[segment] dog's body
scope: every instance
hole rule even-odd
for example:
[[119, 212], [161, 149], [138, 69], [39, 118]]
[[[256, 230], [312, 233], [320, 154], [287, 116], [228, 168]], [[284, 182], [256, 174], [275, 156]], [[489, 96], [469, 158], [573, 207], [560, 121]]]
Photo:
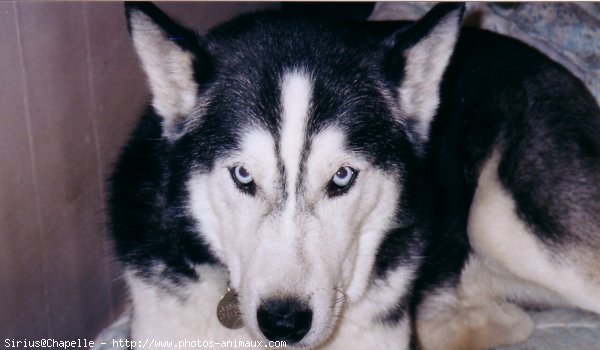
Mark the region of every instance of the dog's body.
[[[128, 9], [129, 28], [153, 93], [153, 108], [145, 115], [119, 163], [112, 182], [111, 212], [118, 253], [125, 266], [133, 302], [132, 337], [136, 339], [207, 340], [285, 340], [289, 346], [335, 349], [407, 349], [415, 330], [424, 349], [480, 349], [525, 339], [531, 331], [531, 320], [512, 302], [566, 304], [600, 313], [600, 259], [593, 253], [600, 248], [600, 111], [584, 87], [566, 71], [532, 49], [510, 39], [482, 31], [464, 30], [458, 40], [462, 8], [443, 4], [415, 24], [388, 35], [286, 15], [262, 14], [243, 17], [219, 28], [200, 40], [149, 5], [131, 5]], [[244, 328], [228, 330], [217, 321], [217, 305], [229, 286], [237, 291]]]
[[442, 86], [442, 102], [432, 129], [429, 153], [429, 171], [434, 177], [434, 222], [432, 243], [420, 283], [425, 289], [417, 311], [420, 337], [425, 349], [482, 349], [523, 340], [531, 334], [533, 325], [529, 317], [512, 303], [531, 305], [570, 305], [600, 313], [600, 258], [597, 253], [600, 248], [600, 116], [596, 103], [579, 81], [553, 62], [527, 47], [510, 39], [489, 33], [464, 30], [447, 73], [446, 85]]

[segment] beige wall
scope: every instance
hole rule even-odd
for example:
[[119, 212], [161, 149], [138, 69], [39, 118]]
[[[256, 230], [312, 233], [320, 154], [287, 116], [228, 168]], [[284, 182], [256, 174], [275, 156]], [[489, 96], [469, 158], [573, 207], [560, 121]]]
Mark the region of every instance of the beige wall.
[[[59, 339], [91, 338], [120, 312], [124, 293], [117, 264], [113, 263], [104, 213], [106, 180], [120, 148], [124, 143], [148, 97], [147, 90], [127, 35], [122, 6], [118, 3], [78, 3], [0, 2], [0, 339], [53, 337]], [[239, 12], [267, 6], [249, 3], [161, 3], [160, 8], [201, 32]]]

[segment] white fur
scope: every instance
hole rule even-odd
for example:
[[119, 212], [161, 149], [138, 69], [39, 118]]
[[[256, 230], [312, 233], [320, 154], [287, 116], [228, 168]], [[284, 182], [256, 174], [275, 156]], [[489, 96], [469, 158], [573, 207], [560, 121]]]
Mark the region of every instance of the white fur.
[[499, 181], [497, 172], [501, 154], [495, 150], [490, 159], [486, 161], [480, 174], [469, 217], [468, 233], [471, 244], [475, 251], [462, 271], [460, 284], [456, 289], [442, 288], [428, 296], [420, 308], [417, 323], [423, 349], [431, 350], [444, 349], [453, 350], [486, 349], [514, 343], [525, 340], [533, 330], [533, 323], [529, 316], [518, 306], [507, 301], [560, 306], [572, 305], [598, 312], [599, 290], [593, 286], [594, 281], [584, 280], [581, 268], [576, 266], [571, 252], [564, 250], [559, 253], [550, 253], [517, 215], [514, 200]]
[[[197, 269], [203, 281], [182, 286], [164, 286], [168, 288], [178, 289], [176, 293], [167, 292], [135, 275], [131, 272], [125, 274], [133, 301], [134, 312], [131, 321], [131, 338], [140, 344], [152, 345], [153, 349], [169, 349], [180, 343], [185, 344], [178, 349], [192, 349], [198, 347], [191, 345], [193, 341], [256, 341], [244, 328], [233, 330], [222, 327], [216, 318], [216, 305], [226, 290], [227, 280], [227, 273], [222, 269], [209, 266], [202, 266]], [[410, 327], [408, 319], [402, 319], [398, 325], [390, 326], [375, 322], [373, 318], [374, 310], [383, 310], [382, 303], [388, 307], [396, 300], [397, 294], [403, 293], [406, 287], [405, 278], [409, 277], [406, 270], [394, 274], [389, 284], [377, 286], [359, 303], [348, 308], [336, 329], [333, 337], [314, 349], [325, 350], [372, 349], [376, 350], [397, 349], [405, 349], [410, 340]], [[173, 346], [159, 346], [165, 341], [172, 341]]]
[[333, 338], [318, 349], [329, 350], [351, 350], [355, 349], [384, 350], [392, 349], [397, 350], [401, 350], [408, 349], [411, 334], [410, 327], [410, 322], [408, 318], [401, 319], [399, 324], [393, 326], [375, 322], [369, 317], [365, 317], [365, 315], [371, 314], [372, 310], [367, 305], [366, 309], [354, 308], [349, 309], [340, 323], [340, 327]]
[[485, 256], [509, 272], [522, 279], [553, 291], [573, 305], [595, 312], [600, 314], [600, 289], [593, 279], [589, 280], [585, 278], [586, 274], [584, 270], [575, 264], [577, 258], [574, 253], [567, 250], [557, 254], [550, 251], [539, 242], [534, 234], [517, 215], [514, 201], [510, 195], [502, 186], [498, 179], [497, 170], [500, 159], [499, 152], [495, 151], [489, 160], [485, 164], [481, 173], [471, 209], [468, 229], [470, 241], [474, 249], [481, 255]]
[[[248, 132], [242, 143], [241, 152], [218, 162], [211, 173], [194, 175], [188, 185], [190, 193], [190, 210], [197, 219], [203, 236], [230, 271], [230, 285], [238, 290], [246, 327], [256, 339], [264, 339], [256, 322], [256, 310], [264, 298], [288, 295], [308, 300], [313, 310], [313, 320], [311, 330], [298, 346], [313, 346], [326, 339], [336, 328], [337, 314], [343, 311], [339, 302], [342, 292], [351, 295], [350, 311], [367, 289], [377, 248], [386, 230], [394, 226], [393, 220], [400, 192], [394, 177], [371, 167], [363, 160], [345, 149], [344, 135], [340, 130], [330, 128], [313, 137], [312, 146], [306, 162], [302, 191], [298, 196], [290, 194], [296, 189], [286, 186], [287, 196], [282, 210], [280, 201], [283, 196], [279, 183], [274, 142], [271, 136], [265, 131], [256, 130]], [[391, 307], [405, 290], [405, 284], [412, 272], [401, 270], [397, 280], [389, 279], [393, 286], [392, 295], [381, 294], [369, 307], [363, 306], [364, 313], [353, 321], [343, 321], [339, 327], [343, 331], [345, 322], [352, 324], [356, 322], [378, 324], [373, 320]], [[360, 171], [354, 187], [343, 196], [332, 198], [326, 196], [326, 185], [339, 167], [347, 165]], [[235, 164], [243, 164], [253, 176], [258, 189], [255, 197], [240, 192], [232, 181], [228, 168]], [[281, 145], [293, 147], [298, 145], [297, 135], [282, 132], [295, 140], [281, 140]], [[282, 151], [281, 155], [300, 161], [299, 152]], [[285, 159], [283, 164], [290, 164], [291, 159]]]
[[226, 290], [227, 284], [227, 273], [221, 269], [213, 267], [199, 267], [198, 271], [202, 278], [202, 283], [186, 284], [184, 288], [176, 286], [170, 286], [170, 288], [177, 289], [177, 293], [168, 292], [153, 284], [147, 282], [131, 273], [126, 274], [126, 278], [132, 299], [134, 312], [131, 322], [130, 336], [137, 342], [143, 344], [149, 344], [153, 341], [172, 341], [176, 343], [187, 340], [219, 341], [228, 340], [248, 340], [252, 339], [244, 328], [233, 330], [227, 329], [220, 324], [216, 315], [216, 306]]
[[529, 316], [517, 306], [499, 299], [476, 298], [472, 299], [466, 298], [460, 291], [447, 288], [442, 288], [434, 294], [428, 295], [420, 307], [417, 322], [417, 332], [419, 336], [421, 348], [425, 350], [476, 350], [489, 349], [522, 341], [528, 338], [533, 330], [533, 323]]
[[455, 289], [443, 288], [428, 296], [420, 308], [417, 322], [423, 348], [427, 350], [445, 350], [486, 349], [526, 340], [533, 330], [533, 323], [527, 314], [516, 305], [507, 301], [558, 306], [575, 306], [599, 313], [600, 292], [594, 277], [586, 279], [585, 269], [591, 266], [578, 263], [579, 257], [567, 248], [557, 252], [550, 252], [536, 237], [517, 215], [514, 200], [500, 182], [497, 173], [501, 155], [495, 150], [482, 168], [470, 213], [468, 229], [470, 243], [475, 251], [462, 271], [460, 285]]
[[524, 304], [528, 303], [559, 306], [565, 306], [566, 302], [557, 294], [537, 284], [512, 274], [499, 265], [487, 258], [474, 253], [465, 267], [462, 272], [460, 290], [461, 296], [466, 299], [477, 300], [485, 299], [490, 300], [497, 298], [506, 299]]
[[[244, 130], [240, 151], [217, 161], [210, 173], [193, 173], [187, 185], [189, 193], [188, 209], [212, 252], [226, 266], [226, 271], [204, 267], [199, 268], [200, 281], [162, 290], [132, 275], [128, 279], [134, 302], [133, 337], [140, 340], [145, 338], [188, 339], [265, 339], [258, 327], [256, 313], [261, 301], [272, 297], [290, 296], [306, 300], [314, 311], [311, 330], [296, 346], [313, 348], [322, 346], [328, 349], [367, 348], [372, 349], [407, 348], [409, 340], [409, 323], [404, 319], [395, 326], [385, 325], [379, 319], [395, 308], [401, 296], [406, 292], [414, 271], [401, 267], [388, 273], [388, 278], [373, 284], [372, 273], [376, 254], [385, 232], [397, 225], [394, 221], [401, 192], [396, 176], [372, 167], [368, 162], [345, 148], [346, 141], [343, 130], [332, 127], [312, 136], [305, 167], [301, 167], [302, 150], [307, 146], [306, 132], [312, 95], [312, 82], [309, 74], [296, 70], [285, 73], [281, 80], [281, 125], [279, 146], [268, 131], [260, 129]], [[160, 31], [141, 14], [133, 22], [135, 42], [154, 93], [153, 103], [168, 123], [193, 110], [195, 102], [191, 97], [197, 86], [187, 84], [188, 55], [160, 36]], [[216, 319], [216, 306], [228, 283], [238, 291], [245, 327], [241, 330], [226, 330]], [[326, 186], [340, 166], [349, 166], [360, 171], [355, 183], [346, 194], [330, 199], [326, 194]], [[232, 180], [229, 168], [243, 165], [252, 176], [258, 189], [255, 196], [242, 193]], [[281, 178], [277, 159], [282, 161], [286, 177]]]
[[193, 57], [191, 53], [183, 50], [167, 38], [165, 33], [146, 15], [138, 11], [134, 11], [131, 15], [131, 25], [133, 42], [142, 65], [147, 75], [148, 81], [152, 94], [152, 104], [158, 114], [164, 118], [165, 136], [172, 137], [171, 128], [174, 124], [179, 122], [191, 113], [196, 102], [198, 87], [194, 79], [192, 62]]
[[458, 10], [448, 15], [422, 40], [405, 52], [405, 63], [404, 76], [399, 91], [400, 104], [403, 114], [409, 119], [415, 121], [416, 130], [423, 142], [428, 140], [430, 126], [439, 104], [439, 89], [442, 78], [452, 54], [454, 46], [457, 40], [460, 27], [458, 19]]
[[286, 209], [288, 213], [293, 214], [296, 203], [296, 187], [299, 176], [301, 154], [306, 142], [306, 129], [309, 116], [309, 110], [311, 102], [312, 88], [312, 83], [308, 74], [300, 71], [294, 71], [285, 74], [282, 80], [281, 87], [281, 103], [282, 107], [281, 126], [280, 132], [281, 136], [280, 153], [286, 173], [288, 199]]

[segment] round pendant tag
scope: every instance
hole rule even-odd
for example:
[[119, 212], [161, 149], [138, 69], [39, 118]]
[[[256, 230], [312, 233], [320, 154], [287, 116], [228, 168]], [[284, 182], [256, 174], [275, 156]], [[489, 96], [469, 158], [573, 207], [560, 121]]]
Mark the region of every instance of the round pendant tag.
[[233, 289], [229, 289], [227, 293], [222, 297], [218, 304], [217, 309], [217, 315], [218, 319], [223, 326], [230, 329], [237, 329], [243, 327], [243, 322], [241, 317], [241, 313], [239, 309], [239, 303], [237, 294]]

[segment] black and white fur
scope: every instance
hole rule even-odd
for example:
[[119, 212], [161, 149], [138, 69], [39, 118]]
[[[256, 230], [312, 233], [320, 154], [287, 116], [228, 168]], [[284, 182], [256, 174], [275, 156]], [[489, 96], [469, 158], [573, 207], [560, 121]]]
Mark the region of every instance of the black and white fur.
[[[600, 246], [599, 211], [600, 112], [583, 85], [563, 69], [523, 44], [490, 33], [460, 29], [463, 7], [442, 3], [419, 21], [391, 32], [387, 27], [365, 29], [287, 14], [267, 13], [243, 16], [217, 28], [202, 38], [175, 23], [152, 5], [136, 3], [127, 6], [128, 26], [152, 93], [152, 102], [119, 161], [113, 177], [111, 213], [117, 252], [123, 262], [133, 304], [131, 335], [134, 339], [189, 340], [286, 340], [292, 347], [334, 349], [403, 349], [420, 346], [426, 349], [481, 349], [526, 338], [532, 323], [512, 301], [565, 303], [600, 313], [600, 259], [593, 254]], [[238, 292], [244, 327], [235, 331], [225, 328], [216, 319], [216, 305], [229, 286]]]
[[431, 209], [435, 219], [425, 264], [417, 284], [418, 295], [415, 301], [419, 338], [424, 349], [485, 349], [525, 340], [533, 330], [533, 322], [519, 306], [573, 306], [600, 314], [600, 211], [600, 112], [597, 104], [581, 82], [560, 66], [522, 43], [488, 32], [464, 29], [461, 35], [441, 86], [441, 102], [431, 129], [426, 168], [432, 174], [433, 198]]

